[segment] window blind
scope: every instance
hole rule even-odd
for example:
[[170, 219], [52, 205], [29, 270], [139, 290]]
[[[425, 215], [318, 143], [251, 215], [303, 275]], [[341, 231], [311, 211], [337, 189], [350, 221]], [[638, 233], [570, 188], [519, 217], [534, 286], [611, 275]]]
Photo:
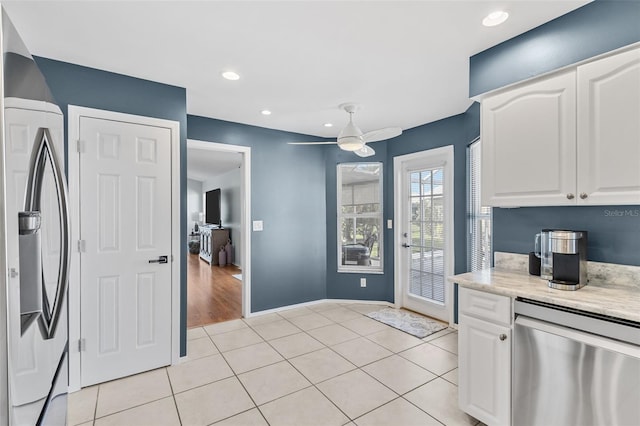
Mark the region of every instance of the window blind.
[[468, 253], [468, 267], [470, 271], [474, 271], [491, 267], [492, 229], [492, 212], [490, 207], [481, 206], [481, 140], [478, 139], [469, 146], [468, 151], [468, 204], [467, 208], [468, 218], [468, 239], [467, 243]]

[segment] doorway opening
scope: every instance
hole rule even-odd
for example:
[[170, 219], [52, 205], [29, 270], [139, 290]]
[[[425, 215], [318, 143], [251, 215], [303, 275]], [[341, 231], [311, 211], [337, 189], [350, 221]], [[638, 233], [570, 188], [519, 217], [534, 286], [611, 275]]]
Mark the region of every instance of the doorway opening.
[[250, 309], [250, 229], [250, 148], [246, 147], [193, 140], [187, 140], [187, 225], [188, 239], [187, 264], [187, 329], [247, 317]]

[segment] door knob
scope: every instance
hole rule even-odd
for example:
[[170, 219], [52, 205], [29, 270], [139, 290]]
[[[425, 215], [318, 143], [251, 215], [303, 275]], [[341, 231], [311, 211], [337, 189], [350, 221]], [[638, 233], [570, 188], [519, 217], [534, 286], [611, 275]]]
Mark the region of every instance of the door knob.
[[412, 246], [406, 243], [404, 243], [403, 242], [402, 247], [408, 248]]
[[168, 256], [164, 255], [165, 256], [159, 256], [158, 259], [153, 259], [148, 261], [148, 263], [156, 263], [163, 264], [168, 263]]

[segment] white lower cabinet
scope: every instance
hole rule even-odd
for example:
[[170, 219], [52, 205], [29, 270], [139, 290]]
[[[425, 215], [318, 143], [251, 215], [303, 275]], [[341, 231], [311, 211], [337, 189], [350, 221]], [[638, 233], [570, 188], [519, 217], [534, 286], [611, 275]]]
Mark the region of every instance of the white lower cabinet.
[[[461, 311], [459, 318], [459, 408], [488, 425], [509, 425], [511, 416], [511, 342], [512, 338], [511, 319], [511, 310], [500, 312], [500, 318], [496, 319], [495, 313], [483, 318], [482, 310], [493, 306], [497, 308], [506, 304], [511, 307], [511, 301], [508, 297], [491, 294], [460, 287], [459, 296]], [[482, 303], [481, 309], [473, 309], [478, 307], [478, 303]]]

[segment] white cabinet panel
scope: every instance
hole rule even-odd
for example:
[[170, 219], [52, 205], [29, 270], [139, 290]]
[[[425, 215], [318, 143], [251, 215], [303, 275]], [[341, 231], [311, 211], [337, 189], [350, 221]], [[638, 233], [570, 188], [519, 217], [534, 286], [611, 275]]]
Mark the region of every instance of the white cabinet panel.
[[484, 205], [501, 207], [530, 206], [640, 204], [640, 49], [634, 49], [588, 63], [556, 75], [524, 84], [518, 87], [489, 96], [482, 101], [481, 118], [483, 149], [482, 201]]
[[565, 205], [574, 204], [575, 182], [576, 131], [575, 126], [575, 71], [571, 71], [488, 97], [482, 103], [481, 113], [483, 149], [482, 155], [483, 175], [482, 199], [484, 205], [499, 206]]
[[488, 425], [506, 425], [510, 423], [511, 388], [511, 332], [510, 328], [498, 325], [463, 314], [461, 314], [459, 324], [459, 406], [464, 411]]
[[577, 94], [578, 104], [578, 204], [640, 204], [640, 49], [635, 49], [578, 67], [578, 90]]

